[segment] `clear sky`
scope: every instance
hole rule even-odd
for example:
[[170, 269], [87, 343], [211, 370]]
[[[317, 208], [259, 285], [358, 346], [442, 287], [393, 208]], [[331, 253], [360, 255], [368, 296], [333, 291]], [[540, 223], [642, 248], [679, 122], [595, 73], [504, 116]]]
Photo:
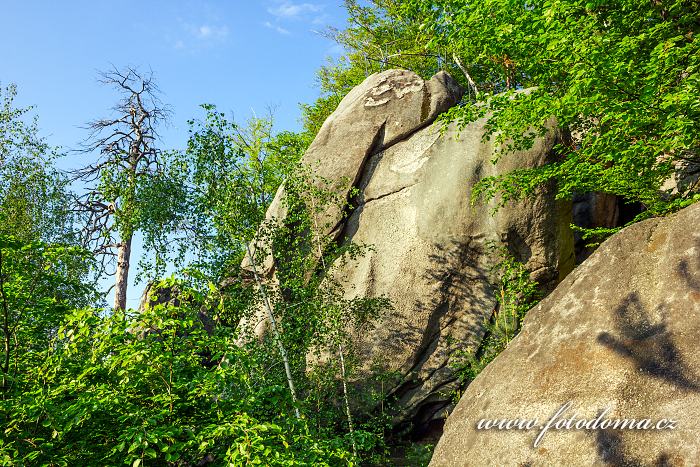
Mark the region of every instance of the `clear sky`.
[[[318, 94], [314, 73], [328, 56], [337, 55], [337, 47], [318, 33], [330, 26], [342, 27], [346, 21], [340, 0], [130, 1], [64, 1], [0, 0], [0, 85], [16, 83], [18, 88], [17, 106], [33, 105], [43, 135], [51, 145], [73, 150], [88, 135], [82, 127], [90, 120], [108, 116], [117, 94], [96, 82], [97, 71], [127, 65], [153, 70], [163, 98], [173, 112], [170, 125], [161, 131], [163, 148], [184, 148], [187, 136], [186, 120], [203, 116], [198, 106], [209, 102], [243, 122], [252, 112], [263, 114], [268, 106], [276, 107], [276, 129], [299, 129], [299, 103], [313, 101]], [[130, 287], [129, 305], [135, 307], [141, 287]], [[81, 165], [77, 155], [60, 163], [65, 168]]]
[[131, 65], [154, 71], [165, 101], [174, 111], [171, 126], [163, 134], [166, 145], [182, 145], [186, 136], [186, 120], [198, 115], [198, 106], [203, 103], [215, 103], [221, 110], [234, 112], [237, 118], [244, 119], [253, 110], [263, 113], [267, 105], [277, 106], [279, 128], [292, 129], [298, 126], [298, 103], [312, 101], [318, 92], [315, 86], [315, 72], [327, 56], [336, 53], [335, 44], [317, 34], [329, 25], [344, 26], [345, 16], [339, 0], [290, 1], [286, 0], [226, 1], [64, 1], [0, 0], [0, 82], [4, 85], [14, 81], [19, 87], [18, 103], [35, 105], [42, 129], [51, 143], [72, 148], [86, 135], [79, 127], [90, 120], [105, 115], [116, 95], [96, 82], [97, 72], [115, 66]]

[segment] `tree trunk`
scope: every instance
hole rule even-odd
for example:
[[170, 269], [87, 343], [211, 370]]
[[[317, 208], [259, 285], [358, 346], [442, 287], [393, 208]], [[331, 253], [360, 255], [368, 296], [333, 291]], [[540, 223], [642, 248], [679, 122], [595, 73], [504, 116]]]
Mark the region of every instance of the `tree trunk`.
[[354, 429], [348, 394], [346, 373], [344, 357], [342, 344], [338, 345], [341, 368], [342, 385], [347, 419], [350, 436], [351, 436], [353, 453], [356, 458], [358, 455], [355, 439]]
[[116, 274], [115, 293], [114, 308], [122, 311], [126, 309], [127, 291], [128, 281], [129, 265], [131, 250], [132, 237], [131, 235], [119, 244]]
[[297, 401], [297, 396], [286, 350], [281, 340], [281, 338], [272, 309], [270, 302], [261, 279], [258, 275], [254, 256], [250, 248], [249, 244], [246, 244], [247, 254], [250, 259], [252, 271], [257, 285], [261, 293], [263, 300], [278, 347], [284, 366], [288, 384], [294, 406], [295, 415], [297, 419], [301, 419]]

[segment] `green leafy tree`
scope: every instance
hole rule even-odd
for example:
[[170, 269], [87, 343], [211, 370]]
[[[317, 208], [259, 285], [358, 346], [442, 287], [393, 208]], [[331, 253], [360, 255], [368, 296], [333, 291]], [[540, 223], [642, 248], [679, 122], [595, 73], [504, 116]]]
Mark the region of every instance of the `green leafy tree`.
[[[204, 253], [210, 268], [205, 275], [212, 284], [211, 289], [232, 309], [227, 310], [225, 322], [235, 323], [242, 317], [261, 311], [271, 330], [253, 352], [257, 359], [275, 361], [282, 367], [296, 416], [306, 411], [311, 387], [306, 372], [306, 357], [312, 347], [328, 346], [330, 341], [343, 366], [352, 352], [341, 337], [340, 322], [351, 315], [359, 316], [359, 309], [371, 302], [343, 300], [337, 287], [322, 286], [327, 259], [341, 254], [334, 237], [320, 233], [329, 226], [319, 226], [315, 220], [319, 211], [330, 205], [347, 203], [297, 163], [308, 143], [306, 135], [286, 132], [272, 135], [272, 118], [251, 118], [245, 126], [240, 126], [207, 104], [205, 122], [192, 121], [191, 137], [185, 157], [192, 174], [191, 183], [202, 239], [197, 245], [208, 245]], [[283, 219], [266, 219], [267, 209], [282, 183], [284, 187], [283, 195], [278, 201], [286, 214]], [[349, 365], [339, 371], [344, 388], [346, 428], [354, 432], [345, 383], [351, 370]], [[261, 266], [274, 257], [276, 284], [269, 283], [268, 272]], [[356, 453], [362, 437], [354, 433], [349, 439]]]
[[199, 317], [199, 304], [207, 300], [203, 294], [179, 281], [166, 280], [159, 287], [180, 290], [176, 300], [152, 303], [138, 314], [113, 313], [107, 315], [88, 309], [73, 312], [42, 355], [45, 360], [27, 373], [32, 384], [14, 406], [0, 451], [24, 463], [60, 465], [179, 465], [203, 462], [215, 465], [344, 465], [352, 458], [331, 432], [317, 432], [304, 421], [287, 416], [291, 402], [285, 393], [283, 384], [265, 364], [234, 344], [233, 328], [223, 326], [207, 329]]
[[306, 147], [306, 143], [300, 135], [290, 132], [273, 133], [273, 115], [250, 118], [243, 126], [229, 119], [212, 105], [202, 105], [206, 113], [203, 121], [190, 120], [190, 136], [186, 152], [181, 155], [188, 170], [191, 196], [191, 223], [194, 227], [196, 248], [200, 268], [214, 283], [234, 276], [245, 254], [245, 245], [250, 241], [265, 218], [265, 213], [277, 190], [287, 176], [294, 170]]
[[67, 180], [52, 166], [58, 154], [39, 137], [35, 118], [27, 122], [30, 109], [17, 108], [12, 104], [16, 94], [16, 86], [0, 89], [2, 104], [0, 111], [0, 327], [2, 331], [2, 352], [0, 360], [0, 371], [2, 375], [1, 398], [7, 402], [23, 389], [23, 377], [28, 368], [38, 364], [40, 351], [45, 349], [49, 339], [55, 334], [64, 316], [72, 307], [85, 305], [88, 299], [94, 297], [83, 283], [91, 257], [77, 247], [69, 205], [70, 194], [67, 189]]
[[2, 375], [1, 396], [5, 399], [11, 399], [13, 395], [22, 390], [24, 385], [23, 378], [27, 371], [41, 362], [41, 352], [46, 349], [49, 341], [56, 333], [67, 313], [74, 307], [86, 305], [89, 299], [95, 298], [90, 288], [83, 283], [90, 265], [90, 255], [79, 247], [22, 240], [0, 233], [0, 327], [2, 331], [2, 359], [0, 363], [0, 371]]
[[49, 242], [71, 240], [73, 227], [66, 178], [55, 169], [54, 164], [58, 156], [57, 152], [48, 146], [38, 133], [36, 117], [27, 121], [32, 108], [16, 108], [13, 103], [17, 90], [15, 85], [0, 89], [1, 106], [0, 111], [0, 233], [27, 241], [43, 240]]
[[[204, 122], [191, 120], [188, 147], [182, 156], [189, 169], [191, 200], [191, 221], [195, 227], [195, 253], [200, 260], [190, 268], [187, 274], [206, 280], [213, 292], [223, 296], [219, 290], [222, 285], [227, 289], [225, 296], [228, 303], [232, 305], [223, 320], [235, 324], [254, 300], [250, 288], [242, 278], [240, 266], [246, 254], [251, 260], [253, 278], [260, 296], [260, 306], [265, 309], [273, 329], [275, 345], [285, 369], [285, 374], [292, 399], [296, 403], [297, 397], [286, 348], [281, 339], [268, 293], [257, 271], [253, 254], [249, 245], [260, 225], [264, 223], [266, 210], [284, 179], [296, 166], [305, 146], [298, 136], [288, 131], [274, 136], [272, 114], [266, 118], [251, 117], [244, 127], [228, 119], [212, 105], [203, 105], [206, 114]], [[294, 411], [299, 418], [299, 409], [295, 406]]]
[[[535, 136], [543, 134], [552, 121], [571, 132], [572, 138], [558, 147], [560, 159], [541, 168], [519, 171], [484, 180], [474, 194], [500, 195], [503, 202], [530, 195], [544, 184], [556, 180], [559, 198], [569, 198], [575, 193], [602, 192], [616, 195], [628, 201], [642, 203], [645, 216], [664, 214], [697, 199], [692, 187], [671, 193], [663, 188], [665, 181], [698, 163], [700, 112], [697, 97], [700, 91], [697, 4], [691, 1], [679, 1], [670, 3], [625, 1], [611, 3], [582, 0], [527, 2], [496, 0], [473, 3], [458, 1], [416, 1], [406, 2], [403, 8], [404, 18], [420, 22], [423, 29], [431, 31], [430, 48], [438, 48], [447, 43], [456, 48], [475, 71], [472, 75], [486, 93], [487, 105], [457, 107], [447, 117], [466, 122], [490, 113], [487, 136], [495, 135], [503, 154], [530, 146]], [[495, 98], [488, 95], [502, 91], [507, 92]], [[528, 87], [530, 92], [512, 93]]]
[[[345, 298], [340, 279], [333, 276], [333, 264], [352, 262], [367, 250], [370, 246], [352, 244], [336, 237], [332, 232], [333, 225], [320, 223], [324, 212], [332, 206], [338, 206], [340, 211], [352, 210], [346, 198], [340, 195], [332, 182], [315, 176], [311, 168], [300, 167], [284, 181], [284, 196], [281, 201], [285, 215], [283, 219], [272, 219], [262, 225], [252, 243], [256, 247], [251, 264], [274, 264], [274, 279], [261, 298], [271, 304], [268, 319], [275, 319], [276, 323], [270, 334], [273, 339], [280, 341], [287, 354], [291, 375], [304, 398], [298, 402], [307, 414], [314, 409], [322, 414], [316, 420], [318, 425], [348, 432], [348, 441], [356, 457], [378, 442], [383, 425], [378, 423], [371, 429], [357, 424], [351, 412], [361, 398], [361, 394], [352, 394], [349, 383], [356, 363], [355, 352], [350, 332], [362, 332], [372, 326], [375, 319], [390, 307], [389, 299], [360, 297], [352, 299]], [[249, 319], [248, 323], [257, 325], [261, 315]], [[310, 354], [317, 363], [308, 367]], [[253, 301], [252, 312], [260, 308]], [[253, 332], [244, 328], [240, 332]]]

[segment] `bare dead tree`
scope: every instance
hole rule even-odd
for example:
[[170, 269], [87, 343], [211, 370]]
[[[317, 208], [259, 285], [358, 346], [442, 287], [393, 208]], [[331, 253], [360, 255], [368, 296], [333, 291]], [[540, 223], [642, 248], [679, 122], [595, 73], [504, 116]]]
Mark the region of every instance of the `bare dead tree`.
[[161, 170], [161, 152], [156, 146], [158, 135], [156, 127], [168, 118], [169, 112], [158, 98], [159, 91], [154, 81], [152, 71], [144, 74], [131, 67], [120, 69], [114, 67], [109, 71], [100, 73], [99, 82], [116, 89], [122, 96], [113, 109], [113, 117], [92, 121], [87, 125], [90, 133], [83, 145], [83, 152], [98, 155], [96, 162], [74, 172], [74, 179], [80, 180], [88, 186], [83, 194], [75, 198], [75, 208], [82, 216], [84, 223], [82, 234], [83, 244], [101, 258], [99, 274], [115, 276], [114, 309], [125, 310], [126, 298], [133, 236], [138, 227], [135, 215], [138, 209], [137, 188], [141, 180]]

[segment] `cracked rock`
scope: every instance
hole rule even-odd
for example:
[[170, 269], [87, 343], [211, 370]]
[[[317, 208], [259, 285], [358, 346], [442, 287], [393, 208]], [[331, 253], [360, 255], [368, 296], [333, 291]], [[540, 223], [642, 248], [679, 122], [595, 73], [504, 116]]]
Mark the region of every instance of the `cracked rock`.
[[[490, 241], [501, 242], [533, 272], [544, 286], [552, 286], [573, 267], [573, 238], [570, 229], [570, 204], [556, 202], [550, 189], [531, 200], [507, 206], [492, 216], [493, 205], [470, 205], [470, 190], [482, 177], [500, 174], [518, 168], [538, 166], [551, 160], [561, 133], [555, 129], [536, 141], [532, 149], [502, 158], [496, 166], [491, 163], [495, 148], [491, 141], [483, 141], [485, 120], [476, 121], [459, 131], [452, 125], [442, 135], [438, 126], [432, 124], [437, 115], [458, 102], [463, 92], [447, 74], [442, 72], [426, 82], [409, 71], [393, 70], [373, 75], [349, 93], [324, 124], [302, 161], [318, 176], [334, 182], [341, 197], [358, 189], [354, 212], [344, 213], [337, 207], [324, 208], [319, 224], [333, 226], [319, 233], [333, 233], [339, 241], [373, 246], [357, 260], [330, 265], [328, 272], [342, 283], [346, 297], [389, 297], [394, 309], [383, 314], [372, 331], [359, 333], [349, 327], [359, 361], [359, 369], [353, 376], [353, 394], [369, 388], [373, 367], [397, 376], [383, 389], [397, 401], [394, 423], [422, 425], [443, 416], [458, 384], [450, 361], [455, 351], [478, 346], [483, 334], [483, 320], [491, 315], [496, 303], [491, 268], [500, 258], [486, 246]], [[259, 315], [240, 324], [258, 336], [265, 332], [263, 311]], [[282, 187], [267, 213], [268, 219], [284, 217]], [[268, 259], [261, 269], [274, 288], [274, 261]], [[357, 402], [354, 410], [372, 412], [373, 407]], [[310, 357], [308, 363], [319, 363]]]

